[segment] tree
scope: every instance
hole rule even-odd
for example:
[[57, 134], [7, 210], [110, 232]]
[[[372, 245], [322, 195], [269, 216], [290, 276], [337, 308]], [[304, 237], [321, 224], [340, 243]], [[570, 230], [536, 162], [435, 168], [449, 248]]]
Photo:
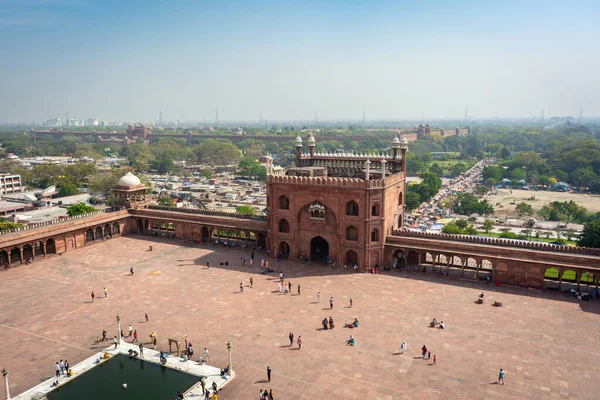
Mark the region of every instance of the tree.
[[264, 167], [257, 161], [251, 157], [243, 157], [239, 162], [238, 166], [240, 169], [239, 174], [249, 178], [266, 176], [266, 171]]
[[439, 176], [442, 176], [444, 172], [443, 171], [443, 170], [439, 165], [438, 163], [433, 163], [429, 169], [429, 171], [434, 173]]
[[583, 231], [580, 236], [578, 242], [578, 246], [583, 247], [600, 248], [600, 221], [599, 220], [591, 222], [585, 223]]
[[236, 206], [236, 212], [240, 214], [249, 215], [254, 215], [256, 214], [256, 210], [254, 207], [247, 205]]
[[442, 233], [451, 234], [460, 234], [462, 233], [460, 228], [454, 223], [447, 223], [442, 229]]
[[461, 174], [467, 171], [467, 167], [464, 163], [460, 162], [458, 163], [456, 163], [450, 170], [450, 175], [453, 177], [459, 176]]
[[1, 218], [0, 221], [0, 231], [2, 231], [14, 229], [19, 228], [23, 226], [23, 224], [19, 223], [15, 223], [7, 221], [3, 218]]
[[97, 209], [93, 207], [89, 206], [82, 202], [78, 203], [78, 204], [67, 207], [67, 212], [68, 216], [74, 216], [93, 212], [97, 211]]
[[483, 228], [486, 233], [490, 233], [494, 226], [494, 221], [490, 219], [486, 219], [483, 224]]
[[475, 194], [479, 196], [482, 196], [488, 193], [488, 191], [489, 191], [487, 187], [482, 185], [477, 185], [475, 189]]
[[520, 218], [522, 218], [525, 216], [529, 216], [533, 215], [534, 212], [532, 207], [529, 203], [521, 202], [516, 205], [515, 211]]
[[472, 236], [477, 234], [477, 230], [476, 227], [472, 224], [470, 224], [465, 230], [467, 234]]
[[550, 177], [547, 184], [550, 186], [552, 186], [556, 185], [557, 181], [557, 179], [553, 177]]
[[466, 229], [468, 225], [468, 221], [464, 219], [457, 219], [459, 220], [455, 220], [454, 223], [458, 228], [462, 230]]
[[108, 197], [110, 196], [110, 191], [117, 185], [120, 178], [127, 173], [127, 169], [114, 169], [109, 172], [105, 173], [101, 173], [93, 175], [89, 180], [88, 188], [91, 193], [96, 195], [100, 195]]
[[166, 196], [162, 196], [157, 200], [158, 205], [166, 207], [175, 207], [175, 203], [171, 197]]
[[415, 209], [418, 208], [421, 203], [420, 199], [420, 195], [416, 192], [411, 190], [410, 187], [409, 188], [406, 192], [405, 201], [406, 209], [410, 211]]
[[68, 181], [65, 181], [59, 185], [60, 191], [60, 196], [63, 197], [75, 195], [79, 193], [79, 191], [76, 185]]

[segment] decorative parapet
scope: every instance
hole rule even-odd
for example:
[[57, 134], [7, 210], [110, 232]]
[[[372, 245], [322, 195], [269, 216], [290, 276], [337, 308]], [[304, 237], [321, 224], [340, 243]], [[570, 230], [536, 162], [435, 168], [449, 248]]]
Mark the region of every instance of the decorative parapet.
[[[58, 225], [77, 220], [93, 217], [104, 214], [114, 212], [116, 209], [107, 208], [107, 209], [98, 210], [93, 212], [82, 214], [61, 219], [57, 220], [49, 221], [41, 223], [28, 224], [21, 227], [8, 230], [0, 231], [0, 236], [23, 232], [37, 229], [49, 226], [53, 226]], [[120, 212], [124, 214], [128, 214], [128, 210], [119, 210], [115, 211]]]
[[332, 186], [350, 188], [354, 187], [359, 188], [384, 188], [397, 182], [401, 175], [395, 174], [383, 179], [377, 179], [366, 181], [364, 179], [356, 178], [330, 177], [313, 177], [291, 176], [268, 176], [268, 182], [271, 183], [302, 185], [317, 185]]
[[230, 217], [244, 219], [249, 220], [265, 220], [268, 218], [263, 215], [248, 215], [237, 213], [231, 213], [220, 211], [206, 210], [172, 207], [162, 206], [150, 204], [145, 208], [150, 209], [181, 213], [196, 214], [207, 215], [221, 217]]
[[456, 241], [480, 244], [501, 246], [523, 248], [543, 251], [547, 251], [576, 254], [585, 255], [600, 255], [600, 249], [591, 248], [575, 247], [545, 243], [499, 238], [490, 238], [486, 237], [439, 233], [419, 232], [412, 231], [401, 229], [392, 232], [392, 236], [399, 236], [431, 239], [440, 240]]

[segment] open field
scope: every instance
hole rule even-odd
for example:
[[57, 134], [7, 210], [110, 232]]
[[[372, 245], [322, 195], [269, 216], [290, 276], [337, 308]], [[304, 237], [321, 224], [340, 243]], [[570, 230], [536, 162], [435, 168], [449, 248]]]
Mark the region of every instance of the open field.
[[[532, 191], [512, 189], [512, 194], [509, 189], [499, 189], [497, 195], [492, 195], [484, 197], [495, 207], [495, 215], [499, 217], [503, 217], [507, 216], [512, 217], [516, 217], [515, 206], [508, 203], [512, 202], [519, 203], [523, 201], [531, 205], [536, 211], [542, 208], [544, 205], [553, 201], [568, 201], [572, 200], [576, 202], [580, 205], [586, 208], [591, 212], [600, 212], [600, 195], [584, 194], [569, 192]], [[528, 200], [531, 196], [535, 196], [535, 200]], [[501, 203], [502, 207], [495, 206], [497, 203]]]
[[[256, 253], [256, 264], [241, 267], [240, 257], [250, 258], [250, 251], [211, 246], [184, 247], [181, 241], [135, 236], [106, 241], [29, 265], [0, 272], [0, 347], [1, 367], [8, 367], [13, 396], [53, 375], [53, 363], [66, 358], [73, 365], [108, 345], [93, 343], [105, 328], [111, 338], [116, 330], [115, 316], [119, 313], [125, 333], [130, 322], [147, 344], [150, 332], [157, 331], [159, 350], [168, 350], [167, 337], [185, 332], [196, 349], [195, 361], [206, 346], [210, 351], [210, 364], [221, 368], [227, 364], [227, 341], [233, 345], [233, 367], [238, 376], [224, 390], [219, 399], [256, 399], [260, 389], [273, 389], [276, 399], [342, 399], [346, 400], [363, 399], [596, 399], [600, 386], [600, 302], [581, 302], [563, 294], [492, 285], [418, 273], [358, 274], [339, 268], [270, 259], [270, 267], [284, 272], [294, 286], [291, 295], [277, 293], [277, 275], [259, 275], [261, 253]], [[437, 366], [419, 356], [424, 343], [437, 359]], [[289, 347], [288, 333], [304, 338], [304, 348]], [[322, 331], [321, 320], [332, 316], [336, 323], [336, 329]], [[447, 324], [444, 330], [427, 327], [433, 316]], [[506, 369], [506, 385], [496, 384], [499, 368]], [[357, 317], [361, 327], [352, 330], [342, 327]], [[485, 305], [474, 304], [479, 292], [485, 291]], [[406, 355], [398, 354], [401, 341], [409, 343]], [[351, 333], [357, 340], [355, 348], [345, 345]], [[265, 381], [267, 365], [273, 370], [272, 382]], [[491, 307], [492, 298], [504, 302], [501, 308]], [[333, 295], [335, 308], [330, 311], [328, 300]], [[108, 288], [108, 298], [102, 297], [102, 287]], [[94, 302], [89, 301], [92, 290], [98, 296]], [[316, 292], [322, 292], [321, 303], [316, 302]], [[254, 276], [254, 288], [249, 288], [249, 277]], [[221, 260], [229, 260], [229, 266], [219, 266]], [[128, 274], [131, 265], [135, 266], [135, 275]], [[246, 285], [240, 294], [239, 281]]]

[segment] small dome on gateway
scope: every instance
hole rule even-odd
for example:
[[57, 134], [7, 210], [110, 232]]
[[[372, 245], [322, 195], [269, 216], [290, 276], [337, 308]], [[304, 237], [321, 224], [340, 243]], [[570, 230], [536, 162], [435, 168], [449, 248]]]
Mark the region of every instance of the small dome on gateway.
[[302, 147], [302, 141], [303, 143], [302, 139], [298, 133], [296, 140], [295, 138], [295, 143], [297, 147]]
[[118, 186], [137, 186], [141, 184], [141, 182], [139, 178], [134, 175], [130, 172], [127, 173], [127, 174], [120, 178], [118, 182]]
[[315, 139], [312, 133], [309, 133], [309, 137], [308, 140], [309, 146], [314, 146], [315, 144]]

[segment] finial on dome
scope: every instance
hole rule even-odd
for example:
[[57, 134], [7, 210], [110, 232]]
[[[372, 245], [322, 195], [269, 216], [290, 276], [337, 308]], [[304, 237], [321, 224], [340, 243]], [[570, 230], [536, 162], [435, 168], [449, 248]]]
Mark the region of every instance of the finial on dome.
[[405, 150], [409, 149], [408, 148], [408, 141], [404, 135], [403, 134], [400, 143], [401, 143], [400, 148], [400, 149]]
[[310, 147], [314, 147], [315, 146], [315, 142], [316, 142], [314, 137], [312, 133], [313, 132], [309, 133], [308, 142]]

